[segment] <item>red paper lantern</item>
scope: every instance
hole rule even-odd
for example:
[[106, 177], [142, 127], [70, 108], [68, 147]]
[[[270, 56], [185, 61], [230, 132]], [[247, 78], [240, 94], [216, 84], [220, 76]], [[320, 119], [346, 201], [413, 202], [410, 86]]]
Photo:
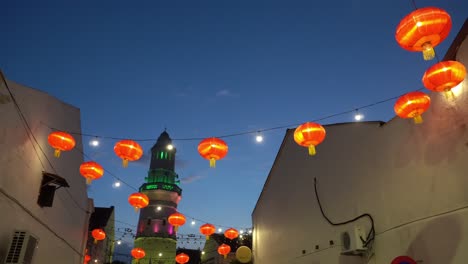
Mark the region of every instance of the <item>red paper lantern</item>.
[[93, 161], [88, 161], [90, 162], [85, 162], [80, 165], [80, 169], [79, 170], [81, 175], [85, 178], [86, 178], [86, 184], [90, 184], [92, 180], [95, 180], [101, 178], [104, 174], [104, 170], [102, 166], [101, 166], [97, 163]]
[[143, 150], [141, 146], [136, 142], [131, 140], [120, 140], [122, 141], [117, 142], [115, 146], [114, 147], [114, 151], [118, 157], [120, 157], [123, 161], [123, 167], [127, 167], [128, 165], [128, 161], [135, 161], [140, 159], [143, 154]]
[[465, 66], [461, 63], [456, 61], [442, 61], [430, 67], [425, 73], [422, 79], [423, 84], [427, 89], [438, 92], [445, 92], [447, 98], [452, 98], [452, 93], [451, 89], [460, 84], [465, 78], [466, 74], [466, 70]]
[[175, 227], [175, 228], [176, 233], [179, 227], [180, 226], [184, 225], [186, 221], [186, 219], [184, 215], [180, 213], [177, 212], [172, 214], [168, 217], [168, 222]]
[[227, 258], [227, 256], [231, 251], [231, 247], [228, 245], [223, 243], [223, 244], [219, 246], [217, 251], [218, 251], [219, 254], [224, 256], [224, 258]]
[[148, 196], [142, 193], [133, 193], [129, 196], [128, 201], [135, 209], [135, 211], [139, 211], [137, 210], [145, 207], [148, 206], [149, 202], [149, 200]]
[[207, 223], [200, 227], [200, 233], [206, 236], [206, 240], [209, 240], [210, 235], [214, 234], [216, 230], [214, 225]]
[[90, 256], [86, 254], [84, 257], [84, 264], [86, 264], [91, 260], [91, 256]]
[[95, 229], [92, 231], [92, 235], [94, 239], [94, 243], [97, 243], [97, 241], [100, 241], [105, 239], [106, 238], [106, 234], [105, 234], [104, 230], [100, 229]]
[[231, 228], [227, 229], [224, 233], [225, 237], [231, 240], [236, 238], [240, 235], [239, 234], [237, 230], [233, 228]]
[[407, 256], [399, 256], [392, 260], [391, 264], [417, 264], [417, 262], [413, 259]]
[[210, 162], [210, 167], [215, 167], [216, 161], [217, 160], [219, 160], [223, 158], [227, 155], [228, 151], [228, 147], [225, 141], [222, 140], [218, 138], [212, 137], [213, 138], [208, 138], [201, 141], [198, 146], [198, 151], [200, 155], [204, 158], [209, 160]]
[[190, 259], [188, 255], [184, 253], [181, 253], [177, 255], [175, 259], [177, 263], [184, 264], [188, 262], [189, 260]]
[[404, 95], [399, 98], [396, 102], [394, 106], [394, 110], [397, 115], [402, 118], [413, 118], [415, 123], [418, 124], [424, 122], [421, 115], [429, 108], [430, 104], [430, 97], [425, 93], [418, 91], [414, 91], [416, 92], [411, 92]]
[[425, 60], [430, 60], [434, 58], [435, 54], [433, 48], [439, 44], [448, 36], [451, 29], [452, 23], [450, 15], [445, 10], [434, 7], [426, 7], [415, 10], [402, 19], [397, 27], [395, 37], [399, 45], [404, 49], [415, 52], [423, 52], [423, 56]]
[[55, 149], [54, 156], [58, 158], [59, 156], [60, 158], [61, 151], [69, 151], [75, 147], [76, 143], [74, 138], [69, 134], [65, 132], [60, 131], [57, 131], [50, 133], [48, 137], [48, 141], [49, 145]]
[[311, 122], [307, 122], [297, 127], [294, 133], [294, 138], [295, 142], [301, 146], [308, 147], [309, 153], [312, 156], [316, 154], [315, 147], [319, 144], [325, 139], [326, 133], [324, 127], [319, 124]]
[[138, 264], [140, 259], [144, 258], [146, 254], [144, 250], [141, 248], [135, 248], [131, 250], [131, 253], [132, 257], [136, 259]]

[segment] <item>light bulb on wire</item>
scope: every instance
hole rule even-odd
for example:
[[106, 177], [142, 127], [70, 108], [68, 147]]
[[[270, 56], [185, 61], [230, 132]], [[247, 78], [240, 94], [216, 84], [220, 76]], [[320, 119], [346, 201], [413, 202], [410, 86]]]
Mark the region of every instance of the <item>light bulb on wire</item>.
[[113, 183], [113, 187], [115, 188], [119, 188], [121, 185], [120, 181], [117, 181]]
[[93, 138], [95, 139], [90, 140], [89, 145], [93, 147], [98, 147], [100, 143], [98, 139], [97, 138]]
[[257, 143], [261, 143], [263, 141], [263, 137], [261, 133], [258, 131], [256, 134], [255, 140]]
[[357, 109], [356, 112], [354, 116], [354, 119], [357, 121], [361, 121], [364, 117], [363, 113], [362, 115]]

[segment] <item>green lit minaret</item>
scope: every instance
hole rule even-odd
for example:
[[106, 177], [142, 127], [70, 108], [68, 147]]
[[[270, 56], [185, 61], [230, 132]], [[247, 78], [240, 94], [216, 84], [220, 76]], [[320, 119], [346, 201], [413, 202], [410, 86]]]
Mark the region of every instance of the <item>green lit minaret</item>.
[[[138, 262], [141, 264], [171, 264], [175, 263], [176, 249], [176, 233], [173, 226], [168, 223], [168, 217], [175, 212], [178, 204], [181, 199], [182, 190], [179, 186], [179, 181], [178, 176], [175, 172], [175, 162], [176, 148], [172, 146], [172, 141], [168, 134], [165, 130], [159, 137], [157, 141], [151, 150], [151, 161], [148, 176], [145, 178], [146, 182], [140, 187], [140, 191], [148, 196], [150, 201], [148, 206], [140, 210], [140, 214], [139, 218], [134, 246], [145, 250], [146, 256]], [[136, 264], [136, 261], [131, 262]]]

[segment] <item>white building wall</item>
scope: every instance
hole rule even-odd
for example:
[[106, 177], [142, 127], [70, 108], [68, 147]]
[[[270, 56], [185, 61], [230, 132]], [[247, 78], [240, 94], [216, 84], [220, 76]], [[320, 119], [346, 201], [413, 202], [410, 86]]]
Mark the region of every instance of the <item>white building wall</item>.
[[[63, 152], [60, 158], [55, 158], [53, 149], [48, 145], [47, 138], [51, 130], [41, 123], [69, 131], [81, 132], [79, 109], [64, 103], [45, 93], [8, 81], [9, 86], [13, 93], [37, 140], [51, 162], [56, 171], [52, 169], [38, 147], [36, 153], [12, 101], [0, 105], [0, 208], [2, 215], [0, 222], [0, 264], [4, 261], [14, 230], [22, 230], [31, 232], [40, 240], [34, 256], [33, 263], [82, 263], [87, 234], [89, 215], [83, 210], [92, 211], [92, 202], [88, 201], [85, 180], [79, 173], [79, 167], [83, 160], [82, 154], [75, 150]], [[57, 174], [66, 179], [71, 188], [61, 188], [56, 191], [53, 206], [41, 208], [37, 203], [42, 177], [43, 168], [39, 160], [38, 154], [47, 172]], [[75, 135], [76, 147], [82, 149], [81, 137]], [[5, 86], [0, 80], [0, 93], [7, 94]]]
[[[369, 213], [374, 217], [377, 234], [375, 244], [375, 255], [368, 263], [389, 264], [396, 256], [407, 255], [426, 264], [450, 263], [463, 264], [468, 262], [468, 83], [466, 78], [455, 93], [461, 93], [453, 103], [447, 102], [442, 94], [431, 93], [432, 104], [428, 112], [423, 115], [424, 123], [416, 126], [411, 120], [395, 118], [383, 125], [375, 122], [340, 124], [326, 126], [327, 136], [324, 142], [317, 147], [317, 156], [307, 156], [307, 149], [299, 146], [293, 140], [294, 129], [288, 131], [252, 216], [254, 225], [253, 250], [255, 264], [343, 264], [366, 263], [362, 258], [340, 255], [340, 232], [354, 224], [336, 227], [328, 224], [321, 214], [314, 194], [314, 176], [318, 181], [318, 191], [326, 214], [334, 223], [348, 220], [364, 213]], [[468, 40], [464, 39], [456, 59], [468, 67]], [[369, 228], [368, 219], [363, 219], [356, 223]], [[328, 245], [330, 240], [334, 240], [335, 246]]]

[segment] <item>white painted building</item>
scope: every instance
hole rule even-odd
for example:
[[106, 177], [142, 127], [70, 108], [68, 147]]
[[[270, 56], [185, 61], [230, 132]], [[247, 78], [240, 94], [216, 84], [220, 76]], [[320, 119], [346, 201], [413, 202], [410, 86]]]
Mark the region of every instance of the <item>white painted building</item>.
[[[376, 122], [363, 122], [329, 125], [325, 126], [327, 133], [326, 139], [317, 148], [317, 156], [308, 156], [307, 149], [296, 144], [293, 138], [294, 129], [287, 130], [286, 134], [252, 215], [254, 227], [253, 248], [255, 264], [356, 264], [367, 263], [390, 264], [395, 257], [405, 255], [427, 264], [468, 264], [468, 82], [466, 78], [454, 93], [458, 96], [453, 102], [448, 102], [442, 94], [430, 93], [432, 105], [423, 116], [425, 122], [416, 126], [412, 120], [396, 117], [386, 123]], [[325, 214], [332, 222], [340, 222], [352, 219], [367, 212], [374, 218], [376, 233], [373, 249], [369, 262], [363, 257], [342, 255], [342, 231], [351, 230], [355, 226], [362, 226], [367, 233], [370, 229], [370, 221], [365, 217], [353, 223], [337, 226], [330, 225], [320, 211], [314, 190], [314, 178], [317, 178], [317, 190]], [[445, 59], [456, 59], [468, 67], [468, 22], [454, 41]]]
[[[93, 210], [92, 201], [88, 199], [85, 180], [79, 173], [79, 167], [83, 160], [83, 155], [77, 150], [62, 153], [59, 159], [54, 157], [54, 151], [48, 144], [47, 139], [51, 130], [44, 124], [69, 131], [81, 132], [80, 110], [41, 91], [23, 86], [11, 81], [6, 81], [21, 110], [34, 137], [29, 136], [21, 117], [9, 95], [4, 82], [0, 79], [0, 150], [0, 209], [2, 213], [0, 220], [0, 263], [61, 263], [82, 264], [88, 232], [89, 212]], [[82, 149], [81, 136], [75, 136], [77, 148]], [[39, 202], [39, 195], [42, 190], [43, 199]], [[48, 163], [47, 159], [51, 162], [52, 166]]]

